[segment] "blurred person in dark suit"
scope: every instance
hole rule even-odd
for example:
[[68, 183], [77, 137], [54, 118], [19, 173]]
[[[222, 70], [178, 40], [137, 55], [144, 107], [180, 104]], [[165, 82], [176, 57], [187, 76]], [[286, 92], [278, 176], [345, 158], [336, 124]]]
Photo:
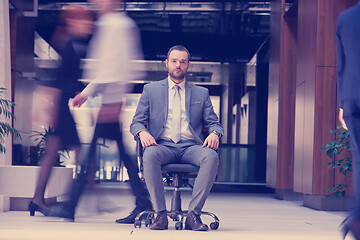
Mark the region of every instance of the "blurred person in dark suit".
[[360, 154], [359, 150], [360, 142], [360, 61], [360, 46], [359, 42], [360, 38], [360, 2], [354, 6], [341, 13], [338, 19], [336, 31], [337, 43], [337, 76], [339, 107], [339, 119], [344, 129], [348, 129], [350, 134], [350, 140], [352, 156], [353, 172], [353, 179], [356, 202], [355, 208], [351, 211], [349, 216], [342, 222], [342, 230], [345, 238], [348, 232], [352, 232], [356, 239], [360, 239]]
[[69, 99], [74, 97], [77, 93], [83, 90], [84, 85], [77, 80], [81, 77], [80, 63], [80, 59], [85, 57], [87, 44], [93, 30], [93, 13], [87, 8], [83, 6], [73, 5], [63, 8], [60, 14], [62, 24], [60, 24], [54, 34], [53, 39], [54, 46], [61, 56], [61, 63], [58, 69], [55, 82], [48, 86], [38, 86], [46, 95], [51, 96], [52, 102], [47, 103], [49, 111], [45, 113], [50, 120], [53, 133], [47, 137], [45, 153], [41, 160], [41, 166], [34, 195], [32, 200], [29, 205], [30, 215], [34, 215], [36, 211], [40, 212], [45, 215], [48, 215], [49, 209], [44, 200], [44, 195], [47, 184], [59, 150], [75, 150], [76, 160], [76, 164], [79, 164], [80, 143], [74, 120], [69, 109]]
[[140, 44], [139, 31], [134, 21], [127, 16], [125, 12], [115, 12], [121, 0], [90, 0], [89, 2], [94, 4], [98, 12], [99, 17], [96, 24], [96, 29], [89, 46], [88, 58], [93, 60], [85, 71], [83, 77], [91, 81], [86, 88], [73, 99], [72, 105], [79, 108], [88, 98], [100, 95], [102, 103], [95, 128], [94, 135], [89, 152], [82, 165], [80, 174], [72, 189], [71, 198], [60, 210], [54, 210], [53, 215], [65, 218], [74, 219], [75, 209], [78, 203], [80, 197], [88, 180], [89, 172], [94, 168], [97, 138], [104, 138], [116, 140], [119, 151], [120, 159], [124, 164], [127, 169], [131, 188], [136, 199], [135, 201], [136, 207], [127, 217], [116, 220], [117, 223], [134, 223], [136, 216], [143, 211], [152, 209], [152, 205], [149, 199], [148, 192], [145, 186], [141, 181], [138, 174], [139, 172], [137, 162], [128, 155], [122, 141], [122, 134], [119, 123], [119, 118], [123, 105], [123, 100], [127, 91], [129, 90], [129, 81], [137, 79], [142, 76], [140, 72], [135, 71], [133, 65], [133, 60], [138, 60], [142, 59], [142, 53]]

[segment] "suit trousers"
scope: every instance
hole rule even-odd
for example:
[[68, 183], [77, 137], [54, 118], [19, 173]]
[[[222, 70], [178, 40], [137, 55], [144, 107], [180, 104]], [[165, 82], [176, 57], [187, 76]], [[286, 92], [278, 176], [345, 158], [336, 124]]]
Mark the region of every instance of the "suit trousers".
[[104, 138], [114, 140], [117, 142], [119, 153], [119, 161], [123, 161], [124, 165], [127, 170], [132, 191], [136, 199], [136, 207], [141, 211], [145, 209], [151, 209], [152, 207], [148, 192], [144, 185], [141, 181], [138, 174], [139, 172], [137, 162], [128, 155], [124, 147], [122, 139], [122, 133], [118, 122], [113, 123], [97, 123], [96, 125], [94, 134], [90, 148], [88, 156], [82, 164], [81, 171], [78, 177], [73, 186], [71, 193], [71, 208], [75, 209], [84, 188], [88, 180], [90, 170], [94, 167], [95, 163], [96, 146], [98, 138]]
[[350, 136], [351, 151], [352, 155], [353, 177], [353, 182], [355, 194], [356, 201], [356, 205], [350, 215], [360, 218], [360, 154], [359, 150], [360, 144], [360, 99], [358, 100], [343, 100], [343, 109], [344, 119], [347, 126], [349, 130]]
[[192, 200], [190, 201], [188, 211], [193, 211], [197, 214], [200, 214], [203, 207], [214, 182], [218, 170], [219, 162], [219, 156], [215, 150], [199, 145], [194, 141], [188, 140], [181, 140], [180, 142], [176, 143], [170, 140], [159, 140], [157, 146], [152, 146], [145, 148], [143, 156], [144, 175], [146, 184], [156, 212], [158, 212], [166, 210], [166, 203], [164, 193], [164, 186], [162, 176], [161, 166], [170, 163], [189, 163], [200, 167], [199, 171], [194, 184], [192, 195]]

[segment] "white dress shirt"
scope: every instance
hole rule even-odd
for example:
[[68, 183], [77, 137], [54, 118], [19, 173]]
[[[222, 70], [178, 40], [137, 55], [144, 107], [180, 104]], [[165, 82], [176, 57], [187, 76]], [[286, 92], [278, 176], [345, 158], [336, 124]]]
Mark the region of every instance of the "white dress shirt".
[[102, 103], [114, 103], [122, 101], [125, 93], [128, 91], [128, 82], [141, 77], [140, 72], [135, 72], [132, 60], [138, 59], [142, 59], [142, 53], [140, 47], [139, 31], [134, 21], [124, 13], [109, 13], [100, 17], [96, 24], [96, 30], [92, 39], [89, 44], [89, 48], [87, 58], [92, 59], [89, 66], [84, 70], [83, 78], [91, 81], [81, 94], [85, 97], [93, 96], [102, 93]]
[[[179, 84], [178, 84], [180, 88], [179, 91], [181, 99], [181, 140], [194, 140], [194, 138], [189, 128], [189, 123], [186, 115], [185, 102], [185, 83], [186, 79], [184, 81]], [[172, 109], [173, 103], [173, 97], [176, 91], [174, 87], [175, 83], [168, 77], [168, 86], [169, 84], [168, 94], [169, 98], [168, 99], [168, 106], [169, 106], [167, 118], [164, 131], [161, 134], [159, 138], [167, 140], [171, 140], [172, 134], [171, 124], [173, 117], [173, 113]]]

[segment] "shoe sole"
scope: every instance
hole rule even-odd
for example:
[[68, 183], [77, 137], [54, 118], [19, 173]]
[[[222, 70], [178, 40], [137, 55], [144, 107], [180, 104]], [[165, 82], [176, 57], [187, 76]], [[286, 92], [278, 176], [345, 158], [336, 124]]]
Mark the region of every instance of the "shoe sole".
[[152, 227], [154, 228], [150, 227], [148, 228], [151, 230], [167, 230], [168, 228], [168, 226], [167, 226], [164, 228]]
[[207, 227], [205, 227], [193, 229], [190, 227], [186, 227], [185, 225], [185, 230], [201, 231], [207, 231], [210, 229]]
[[136, 221], [132, 222], [127, 222], [119, 221], [115, 221], [116, 223], [121, 224], [134, 224], [135, 222]]

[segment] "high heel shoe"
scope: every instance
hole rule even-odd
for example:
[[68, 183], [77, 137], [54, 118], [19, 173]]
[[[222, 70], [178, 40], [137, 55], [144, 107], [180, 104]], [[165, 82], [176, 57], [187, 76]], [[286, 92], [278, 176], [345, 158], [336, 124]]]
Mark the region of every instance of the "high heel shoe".
[[49, 214], [49, 210], [46, 209], [31, 201], [29, 205], [30, 216], [34, 216], [36, 211], [39, 212], [41, 212], [44, 216], [48, 216]]
[[352, 217], [347, 217], [340, 225], [340, 229], [342, 233], [343, 239], [345, 240], [345, 239], [349, 232], [351, 232], [355, 238], [356, 240], [360, 240], [360, 220], [356, 218]]

